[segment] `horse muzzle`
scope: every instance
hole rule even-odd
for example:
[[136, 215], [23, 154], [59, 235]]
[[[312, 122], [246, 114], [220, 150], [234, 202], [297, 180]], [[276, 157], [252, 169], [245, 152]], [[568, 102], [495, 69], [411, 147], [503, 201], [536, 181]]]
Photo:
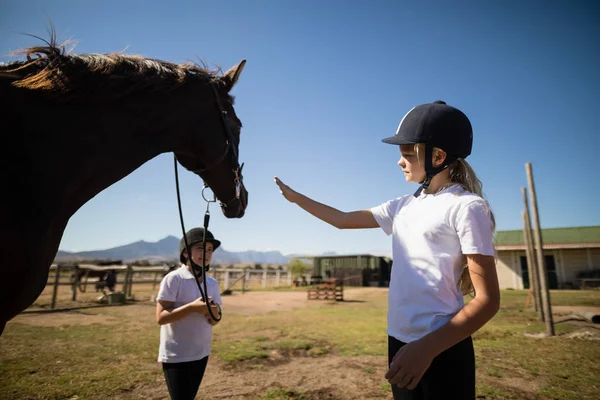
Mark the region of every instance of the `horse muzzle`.
[[245, 212], [248, 202], [248, 192], [242, 184], [239, 197], [235, 197], [226, 203], [221, 203], [221, 208], [223, 215], [227, 218], [241, 218], [244, 216]]

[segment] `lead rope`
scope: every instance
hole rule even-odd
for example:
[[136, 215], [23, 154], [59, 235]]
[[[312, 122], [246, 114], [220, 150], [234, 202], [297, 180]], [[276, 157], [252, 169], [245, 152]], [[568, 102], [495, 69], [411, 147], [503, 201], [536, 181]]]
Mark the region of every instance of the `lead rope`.
[[[196, 274], [196, 268], [197, 264], [192, 260], [191, 255], [192, 254], [189, 245], [184, 224], [179, 186], [177, 160], [174, 153], [174, 164], [176, 187], [178, 206], [181, 226], [186, 249], [188, 257], [187, 258], [190, 262], [195, 280], [198, 286], [202, 298], [205, 303], [207, 303], [207, 308], [211, 319], [212, 319], [216, 322], [220, 321], [222, 317], [220, 306], [216, 303], [211, 302], [213, 301], [208, 302], [208, 294], [206, 278], [206, 271], [204, 266], [206, 261], [206, 252], [203, 250], [203, 260], [201, 269], [203, 272], [202, 274], [204, 290], [200, 284], [199, 278]], [[202, 196], [207, 203], [207, 208], [204, 217], [203, 249], [206, 249], [206, 234], [208, 227], [210, 217], [209, 206], [211, 202], [215, 202], [217, 200], [207, 200], [204, 196], [204, 190], [207, 186], [205, 185], [202, 190]], [[212, 310], [211, 304], [215, 304], [219, 310], [218, 317], [215, 316]]]

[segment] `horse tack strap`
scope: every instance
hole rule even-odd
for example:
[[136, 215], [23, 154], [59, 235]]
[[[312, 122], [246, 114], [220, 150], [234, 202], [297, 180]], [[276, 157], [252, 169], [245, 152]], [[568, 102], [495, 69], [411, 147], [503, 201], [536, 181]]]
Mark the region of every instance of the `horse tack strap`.
[[227, 118], [228, 114], [226, 110], [225, 110], [223, 106], [216, 87], [214, 83], [211, 83], [211, 86], [215, 95], [216, 100], [220, 113], [222, 122], [225, 130], [226, 136], [230, 146], [232, 147], [234, 159], [239, 163], [239, 158], [237, 144], [232, 134], [229, 126], [227, 122]]
[[239, 199], [241, 194], [241, 188], [242, 178], [241, 174], [244, 164], [243, 162], [239, 168], [235, 170], [234, 171], [235, 177], [234, 182], [235, 184], [235, 188], [236, 198]]
[[233, 171], [235, 175], [234, 181], [236, 185], [236, 199], [239, 199], [241, 192], [241, 184], [243, 180], [242, 171], [244, 163], [240, 165], [239, 160], [238, 144], [233, 135], [229, 126], [227, 118], [227, 111], [224, 109], [216, 87], [214, 83], [211, 83], [211, 87], [213, 91], [218, 108], [225, 133], [226, 145], [225, 151], [215, 164], [205, 168], [189, 171], [199, 174], [199, 175], [216, 167], [222, 163], [231, 149], [234, 163], [239, 166]]

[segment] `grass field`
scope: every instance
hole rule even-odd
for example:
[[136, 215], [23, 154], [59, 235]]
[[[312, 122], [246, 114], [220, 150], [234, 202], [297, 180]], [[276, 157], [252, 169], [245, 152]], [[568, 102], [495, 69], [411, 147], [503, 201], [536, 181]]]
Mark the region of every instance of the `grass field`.
[[[266, 291], [260, 296], [272, 296], [274, 302], [282, 302], [295, 295], [296, 307], [289, 310], [261, 313], [261, 303], [256, 303], [257, 313], [235, 314], [237, 307], [252, 305], [253, 292], [224, 297], [225, 318], [214, 330], [213, 352], [198, 398], [265, 399], [391, 399], [391, 390], [384, 378], [387, 346], [385, 333], [387, 290], [374, 288], [346, 289], [344, 302], [306, 301], [302, 291]], [[22, 314], [8, 324], [0, 340], [0, 399], [159, 399], [168, 398], [160, 366], [156, 363], [158, 332], [151, 302], [140, 302], [134, 305], [85, 309], [70, 312]], [[501, 311], [490, 323], [474, 335], [477, 364], [477, 390], [479, 399], [600, 399], [600, 330], [592, 324], [555, 315], [556, 337], [542, 338], [525, 335], [544, 332], [544, 325], [533, 311], [524, 309], [526, 291], [503, 290]], [[600, 307], [600, 291], [557, 291], [551, 293], [553, 306]], [[139, 298], [149, 298], [152, 291], [150, 285], [146, 294], [141, 288]]]

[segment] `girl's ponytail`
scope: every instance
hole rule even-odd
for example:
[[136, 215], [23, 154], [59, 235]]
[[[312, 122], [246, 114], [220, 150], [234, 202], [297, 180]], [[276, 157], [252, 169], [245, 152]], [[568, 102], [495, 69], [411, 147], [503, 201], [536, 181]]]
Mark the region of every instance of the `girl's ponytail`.
[[[466, 190], [483, 198], [482, 183], [477, 177], [471, 166], [463, 159], [459, 159], [450, 166], [450, 179], [453, 184], [459, 184]], [[458, 283], [458, 285], [464, 295], [469, 294], [474, 295], [474, 290], [468, 269], [469, 268], [465, 265]], [[493, 213], [490, 209], [490, 215], [492, 222], [492, 231], [495, 232], [495, 218]]]

